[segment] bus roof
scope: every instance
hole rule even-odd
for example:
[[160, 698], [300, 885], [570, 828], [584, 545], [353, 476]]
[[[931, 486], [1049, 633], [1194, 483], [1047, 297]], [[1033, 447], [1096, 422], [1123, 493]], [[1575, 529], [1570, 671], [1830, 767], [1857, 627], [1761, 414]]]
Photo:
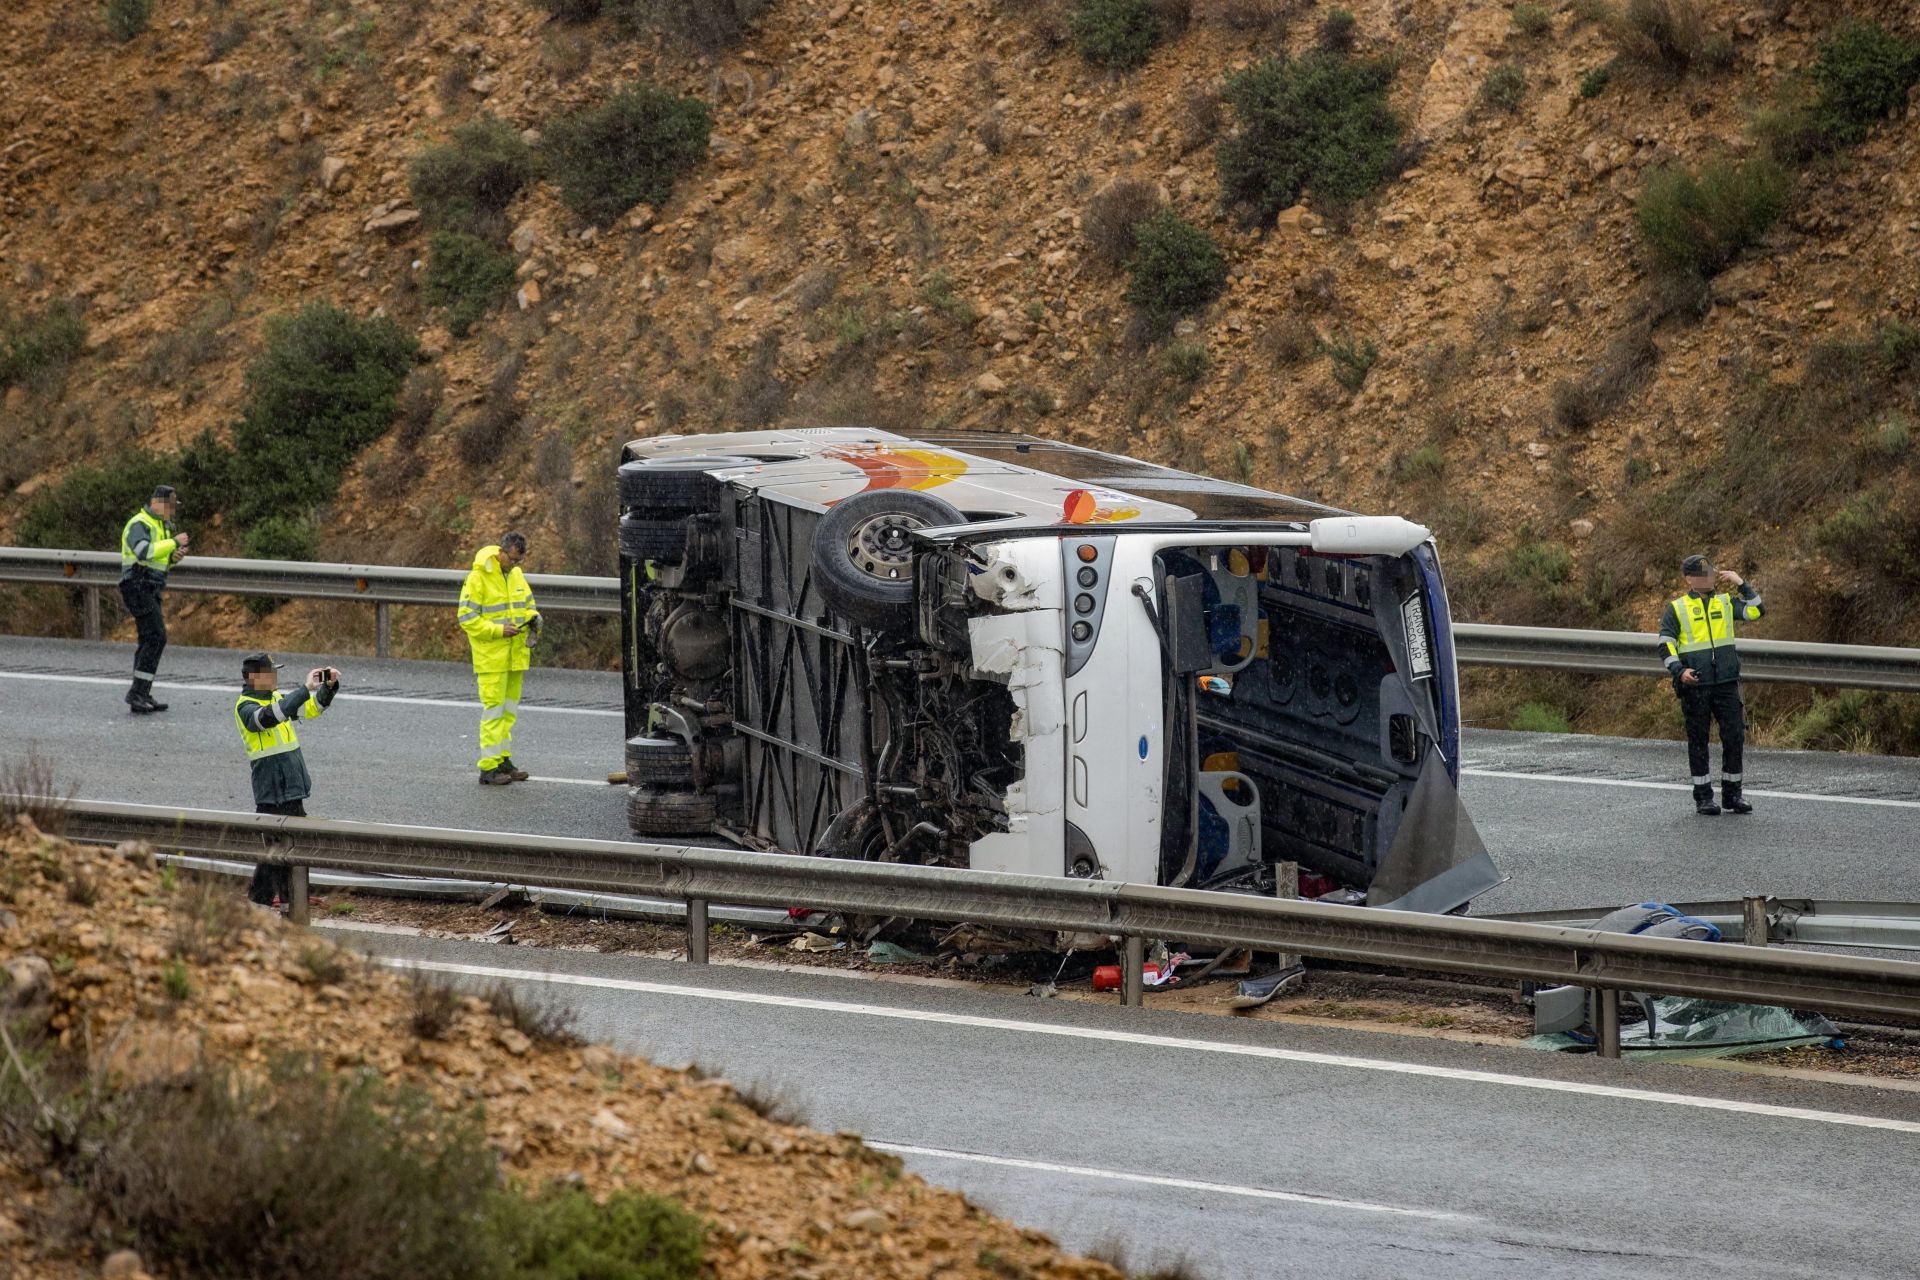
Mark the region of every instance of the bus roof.
[[912, 438], [877, 429], [836, 427], [653, 437], [634, 440], [623, 449], [622, 460], [712, 459], [707, 470], [733, 484], [783, 501], [821, 510], [840, 500], [869, 489], [906, 488], [935, 493], [974, 521], [995, 520], [1011, 525], [1064, 525], [1063, 502], [1074, 489], [1088, 490], [1095, 500], [1094, 522], [1208, 523], [1295, 522], [1348, 513], [1326, 505], [1082, 447], [1023, 434], [943, 431]]

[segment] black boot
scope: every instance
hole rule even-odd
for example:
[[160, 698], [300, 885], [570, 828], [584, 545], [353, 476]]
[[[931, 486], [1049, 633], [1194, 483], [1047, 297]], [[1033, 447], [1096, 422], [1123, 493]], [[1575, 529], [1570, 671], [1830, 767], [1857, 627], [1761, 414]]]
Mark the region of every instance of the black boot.
[[1722, 808], [1725, 813], [1735, 815], [1751, 814], [1753, 806], [1742, 798], [1742, 784], [1738, 782], [1722, 782]]
[[1712, 786], [1708, 785], [1697, 785], [1693, 787], [1693, 795], [1695, 800], [1697, 813], [1704, 816], [1718, 816], [1721, 812], [1721, 808], [1714, 803]]
[[136, 688], [128, 691], [125, 696], [125, 700], [132, 714], [150, 714], [161, 709], [147, 694]]

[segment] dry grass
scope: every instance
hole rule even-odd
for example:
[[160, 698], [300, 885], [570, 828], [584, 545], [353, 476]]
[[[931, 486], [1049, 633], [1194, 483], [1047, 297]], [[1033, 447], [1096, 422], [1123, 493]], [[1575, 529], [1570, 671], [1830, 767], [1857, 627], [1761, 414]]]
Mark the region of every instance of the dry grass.
[[211, 960], [224, 953], [231, 940], [245, 924], [249, 907], [232, 882], [217, 874], [188, 871], [181, 875], [173, 895], [174, 924], [172, 950], [176, 957], [199, 962]]
[[1589, 429], [1612, 413], [1645, 381], [1660, 356], [1653, 341], [1651, 324], [1642, 318], [1621, 331], [1609, 343], [1600, 360], [1582, 379], [1557, 381], [1553, 388], [1555, 420], [1563, 427], [1574, 430]]
[[411, 1003], [408, 1025], [415, 1035], [423, 1040], [440, 1040], [450, 1030], [459, 1008], [460, 998], [457, 992], [447, 983], [424, 973], [415, 972], [409, 980]]
[[578, 1010], [556, 999], [543, 998], [517, 991], [511, 985], [499, 984], [490, 989], [483, 998], [497, 1016], [538, 1045], [576, 1046], [584, 1042], [575, 1030], [579, 1020]]
[[1117, 268], [1132, 256], [1136, 247], [1135, 227], [1155, 217], [1163, 206], [1157, 186], [1144, 181], [1121, 179], [1108, 184], [1092, 197], [1083, 213], [1082, 228], [1092, 256], [1103, 265]]
[[36, 744], [29, 743], [27, 750], [0, 766], [0, 825], [9, 824], [15, 817], [27, 817], [41, 832], [57, 836], [65, 830], [70, 806], [78, 789], [61, 783], [53, 761], [41, 753]]
[[518, 383], [525, 366], [525, 355], [515, 350], [502, 359], [495, 369], [477, 413], [459, 428], [455, 441], [455, 452], [462, 462], [473, 468], [482, 468], [498, 461], [510, 451], [518, 439], [525, 412], [525, 404], [520, 395]]

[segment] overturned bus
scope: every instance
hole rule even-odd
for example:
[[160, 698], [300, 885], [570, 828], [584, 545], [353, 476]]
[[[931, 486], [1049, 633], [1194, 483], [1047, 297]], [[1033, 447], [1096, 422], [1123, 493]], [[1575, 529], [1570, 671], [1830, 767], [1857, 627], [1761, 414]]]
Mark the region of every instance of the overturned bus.
[[1402, 518], [1365, 516], [1092, 450], [1019, 435], [945, 432], [912, 439], [877, 430], [838, 428], [647, 438], [625, 445], [618, 470], [629, 823], [636, 835], [722, 834], [751, 848], [1273, 894], [1278, 863], [1290, 862], [1379, 906], [1454, 911], [1500, 879], [1458, 801], [1459, 700], [1445, 592], [1429, 531]]

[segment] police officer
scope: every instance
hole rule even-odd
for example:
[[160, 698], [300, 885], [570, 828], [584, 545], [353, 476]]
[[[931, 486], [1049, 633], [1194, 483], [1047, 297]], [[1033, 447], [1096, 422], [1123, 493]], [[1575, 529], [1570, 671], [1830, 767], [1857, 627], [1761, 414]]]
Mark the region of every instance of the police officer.
[[[309, 671], [302, 686], [278, 693], [278, 664], [265, 652], [245, 656], [241, 665], [244, 688], [233, 710], [249, 763], [256, 813], [305, 818], [304, 801], [311, 793], [311, 780], [300, 750], [294, 720], [318, 718], [338, 693], [341, 672], [328, 666]], [[291, 899], [291, 877], [289, 868], [257, 865], [249, 892], [251, 900], [264, 906]]]
[[168, 637], [160, 602], [168, 571], [190, 544], [189, 534], [175, 531], [172, 523], [178, 508], [175, 488], [164, 484], [156, 486], [147, 504], [130, 518], [123, 528], [120, 550], [122, 569], [119, 588], [123, 600], [136, 625], [138, 642], [135, 655], [132, 686], [124, 698], [133, 714], [149, 714], [166, 711], [167, 704], [154, 700], [151, 690]]
[[[1688, 592], [1667, 604], [1660, 626], [1662, 654], [1681, 702], [1687, 733], [1691, 780], [1697, 813], [1705, 815], [1752, 813], [1752, 806], [1742, 798], [1744, 727], [1744, 710], [1738, 682], [1740, 672], [1734, 622], [1759, 620], [1763, 614], [1760, 593], [1730, 569], [1717, 571], [1705, 555], [1687, 556], [1680, 567]], [[1709, 731], [1714, 720], [1719, 721], [1722, 747], [1721, 804], [1715, 805], [1709, 766]], [[1716, 592], [1716, 586], [1736, 588], [1738, 599], [1723, 590]]]
[[530, 777], [511, 760], [512, 728], [516, 721], [525, 671], [531, 666], [531, 652], [542, 623], [531, 590], [520, 567], [529, 546], [524, 535], [509, 530], [497, 543], [480, 548], [476, 553], [461, 593], [456, 619], [468, 637], [480, 704], [478, 780], [481, 785], [507, 785]]

